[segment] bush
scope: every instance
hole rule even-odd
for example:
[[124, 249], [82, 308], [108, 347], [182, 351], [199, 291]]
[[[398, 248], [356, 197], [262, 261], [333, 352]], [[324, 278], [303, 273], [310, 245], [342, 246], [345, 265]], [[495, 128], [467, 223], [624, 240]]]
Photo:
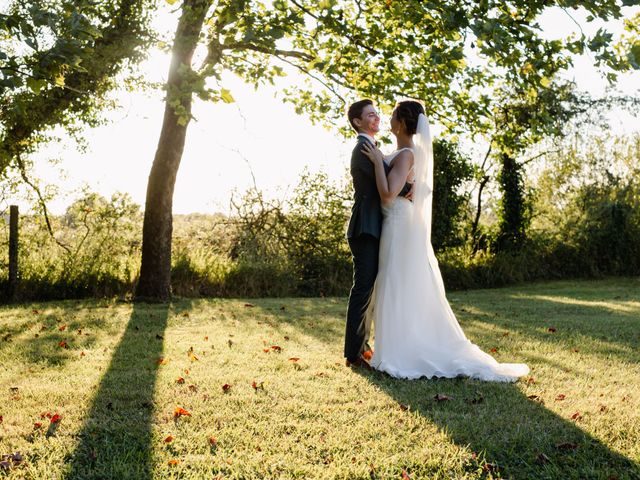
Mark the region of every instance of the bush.
[[[436, 142], [436, 177], [433, 230], [440, 247], [437, 254], [445, 283], [449, 290], [500, 286], [525, 281], [560, 278], [640, 274], [640, 186], [636, 180], [640, 175], [632, 154], [617, 155], [628, 163], [614, 175], [609, 161], [585, 161], [571, 153], [563, 153], [538, 180], [538, 194], [532, 197], [532, 227], [517, 249], [494, 251], [498, 225], [480, 225], [481, 250], [475, 251], [463, 241], [467, 198], [457, 192], [470, 173], [466, 159], [459, 154], [454, 144]], [[175, 295], [192, 297], [203, 296], [245, 297], [347, 295], [352, 281], [351, 257], [345, 235], [351, 201], [350, 181], [330, 182], [326, 174], [304, 172], [288, 200], [267, 200], [259, 189], [251, 189], [232, 201], [234, 215], [175, 215], [172, 260], [172, 288]], [[142, 221], [140, 209], [127, 195], [115, 194], [110, 200], [88, 191], [61, 216], [52, 218], [55, 239], [50, 236], [41, 217], [26, 215], [21, 218], [20, 239], [21, 282], [18, 295], [21, 300], [77, 298], [91, 296], [131, 296], [139, 270]], [[0, 241], [4, 246], [0, 258], [0, 292], [6, 292], [8, 228], [5, 224]], [[635, 151], [640, 152], [639, 138]]]

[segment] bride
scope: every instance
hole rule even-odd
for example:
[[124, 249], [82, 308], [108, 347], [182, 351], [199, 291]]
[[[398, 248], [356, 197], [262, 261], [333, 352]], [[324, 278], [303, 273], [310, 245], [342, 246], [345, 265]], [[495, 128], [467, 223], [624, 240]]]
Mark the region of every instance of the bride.
[[[397, 103], [391, 119], [391, 130], [397, 140], [397, 150], [385, 158], [377, 147], [366, 144], [363, 151], [374, 164], [377, 187], [381, 198], [383, 217], [379, 256], [379, 269], [367, 314], [375, 328], [375, 351], [371, 360], [371, 366], [398, 378], [449, 377], [465, 376], [488, 381], [514, 381], [530, 372], [526, 364], [500, 363], [467, 339], [447, 301], [440, 271], [431, 243], [431, 225], [433, 182], [433, 155], [429, 126], [423, 106], [419, 102], [407, 100]], [[406, 181], [414, 182], [413, 201], [398, 196]], [[385, 173], [385, 161], [392, 167], [387, 177]]]

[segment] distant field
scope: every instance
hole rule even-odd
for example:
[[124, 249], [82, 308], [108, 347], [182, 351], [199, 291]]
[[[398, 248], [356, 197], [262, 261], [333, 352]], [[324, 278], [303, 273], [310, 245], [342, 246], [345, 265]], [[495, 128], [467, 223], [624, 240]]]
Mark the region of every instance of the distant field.
[[[0, 456], [20, 452], [24, 460], [0, 472], [0, 478], [72, 479], [329, 478], [412, 478], [567, 478], [640, 479], [640, 279], [541, 283], [511, 288], [450, 293], [451, 303], [469, 337], [500, 360], [529, 363], [532, 375], [515, 384], [494, 384], [465, 379], [402, 381], [377, 373], [355, 373], [343, 366], [342, 349], [346, 298], [234, 300], [177, 300], [169, 306], [92, 300], [42, 303], [0, 307]], [[451, 400], [436, 401], [435, 394], [447, 395]]]

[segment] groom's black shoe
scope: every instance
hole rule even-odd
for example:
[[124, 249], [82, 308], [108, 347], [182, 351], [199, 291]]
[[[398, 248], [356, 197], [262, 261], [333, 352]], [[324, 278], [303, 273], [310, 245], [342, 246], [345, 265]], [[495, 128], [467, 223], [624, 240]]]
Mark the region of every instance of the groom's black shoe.
[[346, 362], [346, 366], [352, 368], [361, 368], [372, 372], [373, 368], [365, 358], [361, 356], [356, 359], [352, 360], [347, 359]]

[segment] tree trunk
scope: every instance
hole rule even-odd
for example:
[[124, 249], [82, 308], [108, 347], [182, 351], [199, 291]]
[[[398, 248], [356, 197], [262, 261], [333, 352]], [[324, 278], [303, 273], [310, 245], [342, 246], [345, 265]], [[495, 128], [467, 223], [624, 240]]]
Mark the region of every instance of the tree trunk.
[[479, 234], [479, 223], [482, 211], [482, 197], [483, 191], [485, 187], [490, 179], [490, 175], [484, 175], [480, 182], [479, 187], [477, 198], [477, 205], [476, 212], [471, 228], [471, 235], [473, 246], [473, 253], [476, 253], [480, 249]]
[[140, 276], [136, 290], [136, 299], [154, 301], [168, 301], [171, 296], [172, 201], [176, 178], [183, 152], [187, 126], [191, 116], [192, 90], [188, 76], [191, 71], [192, 58], [209, 4], [211, 0], [184, 0], [182, 12], [175, 35], [172, 57], [168, 78], [166, 103], [163, 123], [158, 145], [148, 182], [143, 228], [142, 253]]
[[499, 229], [497, 241], [498, 250], [509, 251], [514, 251], [520, 248], [526, 239], [526, 232], [528, 225], [527, 205], [521, 166], [514, 158], [504, 152], [501, 157], [501, 169], [499, 180], [502, 196], [499, 213]]
[[19, 231], [18, 227], [19, 219], [19, 210], [17, 205], [10, 205], [10, 222], [9, 245], [9, 300], [14, 301], [16, 298], [19, 276]]

